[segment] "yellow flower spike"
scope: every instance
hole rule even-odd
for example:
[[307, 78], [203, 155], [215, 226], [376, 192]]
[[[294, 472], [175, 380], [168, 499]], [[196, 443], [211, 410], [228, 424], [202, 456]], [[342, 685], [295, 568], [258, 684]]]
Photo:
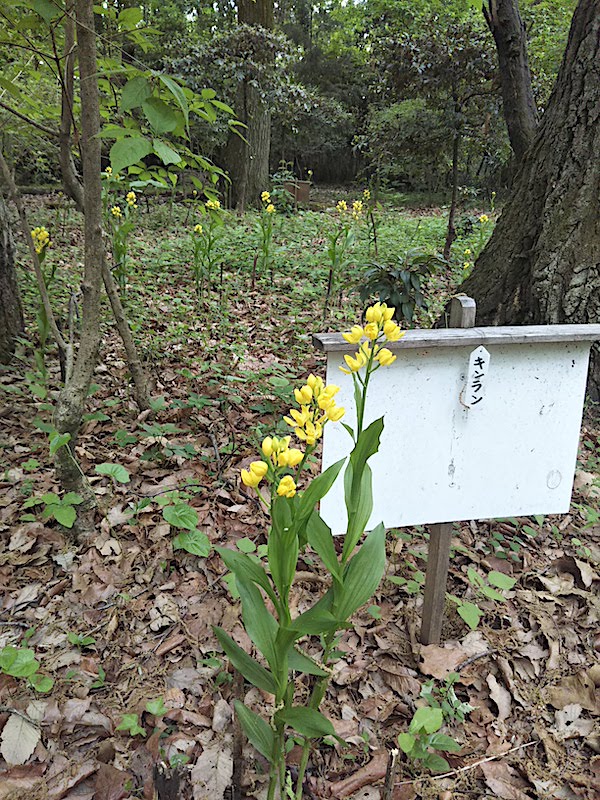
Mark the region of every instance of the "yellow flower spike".
[[307, 379], [307, 385], [312, 389], [314, 397], [318, 397], [323, 388], [323, 382], [322, 378], [311, 373]]
[[464, 250], [464, 255], [466, 256], [470, 256], [471, 254], [471, 250], [468, 248]]
[[370, 322], [365, 325], [364, 332], [365, 335], [369, 340], [374, 341], [379, 334], [379, 325], [375, 322]]
[[383, 315], [381, 307], [381, 303], [377, 302], [377, 303], [367, 309], [365, 313], [365, 316], [368, 323], [372, 323], [373, 322], [377, 323], [381, 322]]
[[339, 391], [339, 387], [332, 385], [328, 385], [319, 396], [317, 403], [321, 410], [325, 410], [333, 404], [335, 404], [334, 397], [337, 393]]
[[357, 344], [363, 336], [364, 332], [362, 327], [358, 325], [354, 325], [349, 332], [342, 333], [343, 338], [350, 344]]
[[277, 493], [279, 496], [291, 498], [296, 494], [296, 485], [291, 475], [286, 475], [280, 481], [277, 489]]
[[275, 213], [276, 209], [274, 205], [275, 204], [270, 203], [266, 206], [266, 210], [265, 208], [266, 213], [271, 214]]
[[310, 403], [313, 398], [313, 390], [309, 385], [305, 385], [298, 389], [294, 389], [294, 394], [295, 398], [299, 405], [306, 405]]
[[105, 170], [106, 174], [109, 176], [111, 176], [113, 171], [111, 167], [109, 166], [107, 166]]
[[201, 234], [203, 231], [203, 226], [199, 223], [194, 226], [194, 232], [197, 234]]
[[345, 200], [339, 200], [336, 206], [337, 211], [341, 213], [345, 213], [348, 209], [347, 204]]
[[336, 422], [342, 419], [345, 413], [345, 408], [337, 406], [333, 403], [326, 411], [327, 419], [331, 421]]
[[217, 199], [210, 199], [206, 201], [205, 205], [207, 209], [212, 210], [219, 210], [221, 206], [220, 201]]
[[352, 209], [354, 213], [355, 214], [359, 216], [362, 214], [363, 210], [363, 202], [360, 200], [355, 200], [352, 205]]
[[122, 216], [122, 212], [119, 206], [113, 206], [111, 209], [111, 214], [116, 218], [121, 218]]
[[363, 197], [365, 201], [369, 201], [371, 197], [371, 193], [369, 189], [368, 188], [363, 190]]
[[385, 336], [388, 341], [393, 342], [397, 341], [403, 337], [404, 333], [395, 322], [389, 320], [384, 323], [383, 330]]
[[261, 194], [261, 201], [266, 204], [270, 202], [270, 198], [271, 198], [270, 192], [264, 190]]
[[392, 364], [397, 358], [388, 348], [381, 348], [378, 352], [375, 357], [379, 362], [383, 366], [388, 366]]
[[484, 214], [482, 214], [479, 218], [479, 222], [482, 224], [488, 223], [489, 219], [488, 215]]
[[270, 458], [274, 451], [274, 439], [271, 437], [265, 437], [262, 442], [261, 449], [265, 457]]

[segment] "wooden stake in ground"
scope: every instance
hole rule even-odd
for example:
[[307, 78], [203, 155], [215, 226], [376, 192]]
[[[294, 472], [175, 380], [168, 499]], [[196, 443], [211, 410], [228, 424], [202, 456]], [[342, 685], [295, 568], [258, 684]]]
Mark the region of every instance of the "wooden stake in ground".
[[[422, 644], [439, 644], [444, 611], [447, 579], [452, 533], [452, 523], [440, 523], [431, 525], [424, 595], [421, 632], [420, 637]], [[454, 297], [451, 303], [449, 328], [474, 328], [476, 311], [475, 301], [471, 298], [464, 296]]]

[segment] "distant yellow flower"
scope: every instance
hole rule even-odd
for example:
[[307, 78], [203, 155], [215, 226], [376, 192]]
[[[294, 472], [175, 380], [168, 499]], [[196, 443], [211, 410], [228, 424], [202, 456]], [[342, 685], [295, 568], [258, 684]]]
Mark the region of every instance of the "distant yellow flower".
[[363, 198], [365, 201], [369, 201], [371, 197], [371, 193], [369, 189], [368, 188], [363, 191]]
[[210, 199], [206, 201], [205, 205], [207, 209], [215, 211], [220, 209], [221, 207], [220, 201], [217, 199]]
[[241, 470], [241, 478], [244, 485], [255, 488], [265, 476], [268, 470], [267, 464], [263, 461], [256, 461], [251, 463], [248, 470]]
[[265, 209], [268, 214], [272, 214], [275, 213], [276, 209], [274, 205], [275, 204], [269, 203], [266, 207], [266, 209]]
[[363, 328], [357, 325], [355, 325], [351, 328], [350, 332], [346, 332], [342, 334], [343, 338], [350, 344], [357, 344], [361, 339], [364, 334]]
[[271, 198], [270, 192], [266, 191], [263, 191], [261, 195], [261, 199], [263, 203], [267, 204], [270, 202], [270, 198]]
[[118, 219], [122, 218], [122, 212], [119, 206], [114, 206], [111, 208], [111, 212], [112, 216]]
[[280, 481], [277, 489], [277, 493], [279, 496], [291, 498], [296, 494], [296, 485], [291, 475], [286, 475]]
[[131, 191], [127, 193], [126, 198], [127, 205], [130, 207], [137, 207], [136, 199], [136, 195], [134, 191]]
[[352, 213], [354, 218], [357, 219], [362, 215], [364, 207], [362, 200], [355, 200], [352, 205]]
[[464, 250], [464, 255], [466, 256], [470, 256], [471, 254], [471, 250], [468, 248]]
[[307, 173], [309, 180], [312, 178], [313, 174], [313, 170], [311, 169], [310, 168], [307, 172]]
[[105, 171], [106, 173], [109, 177], [111, 176], [113, 171], [111, 167], [109, 166], [107, 166]]
[[345, 200], [339, 200], [336, 206], [337, 211], [341, 213], [345, 213], [348, 209], [347, 204]]
[[31, 231], [31, 235], [37, 255], [41, 255], [45, 250], [45, 249], [51, 246], [50, 236], [46, 228], [41, 226], [35, 228]]
[[465, 261], [463, 264], [463, 268], [465, 269], [469, 269], [472, 265], [472, 262], [468, 261]]
[[199, 223], [194, 226], [194, 232], [199, 235], [200, 234], [202, 234], [203, 230], [203, 226]]
[[479, 222], [482, 224], [488, 223], [489, 219], [488, 215], [484, 214], [482, 214], [479, 218]]

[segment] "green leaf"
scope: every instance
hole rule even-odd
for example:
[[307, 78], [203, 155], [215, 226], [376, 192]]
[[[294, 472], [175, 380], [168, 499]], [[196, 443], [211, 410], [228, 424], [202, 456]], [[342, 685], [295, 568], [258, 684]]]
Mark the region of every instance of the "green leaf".
[[76, 511], [74, 507], [70, 505], [52, 505], [47, 507], [58, 523], [69, 529], [72, 527], [76, 519]]
[[150, 97], [142, 103], [142, 109], [148, 121], [155, 133], [160, 134], [172, 131], [177, 127], [177, 116], [171, 107], [158, 97]]
[[60, 434], [54, 430], [49, 436], [50, 444], [50, 455], [54, 456], [60, 447], [66, 446], [71, 439], [71, 434], [69, 433]]
[[32, 687], [37, 691], [41, 693], [46, 693], [52, 690], [54, 685], [54, 681], [51, 677], [43, 675], [37, 672], [29, 677], [29, 681]]
[[332, 465], [310, 483], [308, 487], [303, 493], [297, 505], [296, 514], [296, 519], [299, 523], [303, 523], [308, 520], [316, 505], [327, 493], [336, 479], [346, 459], [342, 459]]
[[245, 537], [240, 539], [236, 542], [236, 546], [240, 552], [245, 554], [252, 553], [256, 551], [256, 546], [254, 542], [247, 537]]
[[133, 28], [142, 21], [143, 17], [142, 9], [136, 6], [136, 7], [125, 8], [121, 10], [118, 16], [118, 23], [120, 27], [127, 28]]
[[415, 737], [408, 733], [400, 733], [398, 736], [398, 743], [400, 748], [404, 753], [409, 754], [412, 750], [414, 746], [415, 742]]
[[324, 565], [335, 579], [341, 580], [340, 567], [334, 545], [332, 532], [328, 525], [324, 522], [320, 515], [317, 511], [314, 510], [307, 523], [307, 538], [309, 543], [322, 560]]
[[151, 714], [158, 717], [163, 716], [168, 710], [164, 703], [163, 697], [159, 697], [154, 700], [151, 700], [146, 703], [145, 708], [146, 711]]
[[508, 590], [512, 589], [516, 582], [516, 580], [501, 572], [495, 571], [491, 571], [487, 576], [490, 584], [504, 590]]
[[35, 659], [35, 655], [33, 650], [25, 648], [20, 648], [9, 645], [0, 650], [0, 670], [9, 675], [16, 677], [29, 677], [35, 673], [39, 667], [39, 662]]
[[336, 593], [335, 614], [340, 618], [346, 620], [360, 607], [370, 599], [379, 585], [385, 568], [385, 527], [380, 523], [366, 538], [360, 549], [349, 562], [346, 568], [341, 589]]
[[274, 617], [267, 611], [263, 597], [256, 585], [252, 582], [238, 578], [237, 584], [242, 604], [244, 626], [249, 637], [266, 659], [272, 669], [276, 672], [282, 654], [275, 647], [275, 641], [279, 626]]
[[[120, 106], [122, 111], [129, 111], [142, 105], [152, 94], [152, 87], [148, 80], [142, 76], [136, 76], [127, 81], [123, 89], [121, 97]], [[129, 10], [137, 10], [135, 9], [126, 9]]]
[[21, 99], [22, 96], [21, 91], [18, 86], [11, 81], [1, 76], [0, 77], [0, 87], [11, 94], [14, 98]]
[[64, 13], [63, 3], [59, 2], [52, 2], [49, 0], [29, 0], [29, 4], [32, 9], [44, 19], [44, 21], [48, 24], [54, 19]]
[[153, 141], [154, 152], [158, 155], [164, 165], [181, 163], [182, 159], [181, 155], [164, 142], [163, 140], [154, 138]]
[[174, 97], [184, 116], [186, 128], [189, 136], [189, 107], [184, 93], [181, 87], [170, 77], [163, 74], [159, 74], [159, 79]]
[[271, 763], [273, 762], [275, 740], [274, 733], [270, 726], [258, 715], [249, 709], [240, 700], [235, 700], [234, 704], [235, 710], [241, 725], [250, 743]]
[[447, 760], [435, 753], [429, 753], [423, 760], [423, 765], [431, 771], [437, 773], [443, 773], [449, 771], [449, 764]]
[[139, 725], [138, 714], [126, 714], [122, 716], [121, 721], [115, 730], [122, 731], [127, 731], [132, 736], [138, 735], [146, 736], [146, 730]]
[[136, 165], [152, 152], [152, 145], [150, 141], [143, 136], [137, 135], [116, 141], [112, 146], [110, 150], [110, 154], [111, 166], [115, 174], [120, 172], [129, 166]]
[[447, 752], [458, 752], [461, 748], [459, 744], [452, 738], [444, 734], [438, 733], [434, 733], [429, 740], [429, 745], [433, 748]]
[[443, 724], [443, 713], [441, 709], [437, 708], [426, 707], [417, 708], [409, 726], [409, 732], [413, 734], [424, 732], [430, 734], [439, 730]]
[[194, 555], [201, 557], [207, 557], [211, 549], [211, 544], [207, 535], [199, 530], [186, 531], [177, 535], [173, 540], [173, 550], [183, 550]]
[[162, 509], [162, 513], [164, 518], [171, 526], [192, 531], [196, 529], [198, 522], [198, 514], [188, 503], [180, 502], [173, 505], [169, 505]]
[[480, 620], [483, 615], [483, 613], [478, 606], [472, 603], [463, 603], [456, 608], [458, 613], [471, 629], [475, 630], [478, 626]]
[[224, 630], [216, 626], [213, 628], [215, 635], [223, 649], [235, 668], [251, 683], [258, 688], [262, 689], [272, 694], [277, 694], [277, 685], [274, 676], [266, 669], [252, 658], [233, 641]]
[[288, 658], [288, 666], [290, 670], [323, 677], [327, 676], [329, 673], [321, 668], [315, 661], [300, 651], [296, 648], [292, 648], [289, 653]]
[[215, 548], [229, 569], [242, 580], [248, 580], [252, 581], [265, 590], [272, 601], [277, 605], [277, 599], [266, 573], [262, 566], [244, 554], [225, 548]]
[[112, 477], [116, 481], [123, 484], [128, 483], [130, 479], [130, 475], [126, 468], [118, 464], [106, 462], [96, 466], [94, 471], [98, 474]]
[[335, 730], [330, 720], [324, 717], [318, 710], [306, 707], [297, 706], [282, 710], [276, 716], [281, 719], [299, 733], [305, 737], [312, 738], [331, 735], [335, 736]]
[[352, 478], [354, 469], [350, 463], [344, 476], [345, 495], [348, 499], [348, 492], [353, 492], [353, 498], [350, 502], [346, 501], [348, 516], [348, 525], [341, 557], [347, 559], [363, 534], [369, 521], [373, 507], [372, 480], [372, 472], [368, 464], [364, 464], [361, 470], [361, 481], [358, 488], [351, 488], [354, 483]]

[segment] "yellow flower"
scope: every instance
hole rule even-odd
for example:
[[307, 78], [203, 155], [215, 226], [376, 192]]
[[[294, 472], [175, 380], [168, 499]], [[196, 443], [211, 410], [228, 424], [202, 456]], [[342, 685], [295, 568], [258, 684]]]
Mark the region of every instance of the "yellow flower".
[[122, 212], [119, 206], [113, 206], [111, 209], [111, 213], [114, 217], [118, 219], [122, 217]]
[[381, 348], [374, 357], [383, 366], [389, 366], [396, 360], [397, 356], [393, 354], [388, 348]]
[[351, 328], [350, 332], [346, 332], [342, 334], [343, 338], [348, 342], [352, 344], [357, 344], [363, 336], [364, 332], [362, 326], [355, 325]]
[[358, 351], [354, 357], [346, 354], [344, 358], [348, 368], [340, 367], [341, 371], [346, 374], [350, 374], [353, 372], [358, 372], [361, 368], [365, 366], [367, 360], [361, 351]]
[[363, 198], [365, 201], [369, 201], [371, 197], [371, 194], [369, 189], [368, 188], [363, 191]]
[[374, 305], [367, 309], [365, 315], [368, 322], [374, 322], [379, 323], [391, 320], [393, 316], [395, 309], [391, 307], [388, 308], [385, 303], [376, 302]]
[[471, 266], [471, 262], [469, 261], [465, 261], [463, 264], [463, 268], [466, 269], [470, 268]]
[[312, 414], [308, 406], [301, 406], [301, 411], [294, 409], [290, 409], [289, 416], [284, 417], [285, 422], [292, 427], [304, 427], [307, 422], [312, 420]]
[[212, 210], [219, 210], [221, 206], [220, 201], [217, 199], [210, 199], [206, 201], [205, 205], [207, 209]]
[[319, 422], [313, 422], [309, 419], [303, 427], [295, 428], [295, 433], [298, 438], [304, 441], [311, 446], [315, 444], [322, 434], [322, 424]]
[[137, 207], [136, 199], [136, 195], [135, 192], [131, 191], [127, 193], [126, 198], [127, 205], [130, 207]]
[[307, 172], [308, 178], [311, 179], [313, 175], [313, 170], [311, 169], [310, 168]]
[[345, 413], [345, 408], [332, 404], [326, 411], [326, 415], [328, 420], [335, 422], [341, 420]]
[[479, 222], [482, 224], [488, 223], [489, 219], [488, 215], [484, 214], [482, 214], [479, 218]]
[[339, 391], [339, 387], [332, 384], [326, 387], [319, 395], [317, 402], [318, 405], [321, 410], [325, 410], [335, 404], [334, 397]]
[[263, 453], [267, 458], [271, 457], [274, 450], [274, 446], [273, 443], [274, 441], [272, 437], [265, 437], [262, 443], [261, 448]]
[[471, 254], [471, 250], [468, 248], [464, 250], [464, 255], [466, 256], [470, 256]]
[[280, 480], [277, 490], [277, 495], [292, 498], [296, 493], [296, 485], [291, 475], [286, 475]]
[[377, 337], [379, 333], [379, 325], [375, 322], [369, 322], [364, 328], [364, 334], [369, 340], [374, 341]]
[[113, 171], [111, 167], [109, 166], [107, 166], [105, 170], [106, 174], [110, 177], [111, 176]]
[[201, 234], [203, 231], [203, 226], [199, 223], [194, 226], [194, 232], [197, 234]]
[[299, 465], [303, 458], [303, 452], [296, 448], [290, 448], [285, 450], [278, 455], [278, 467], [287, 467], [292, 468]]
[[311, 373], [307, 379], [307, 384], [313, 391], [314, 396], [317, 397], [324, 386], [322, 378]]
[[359, 219], [363, 212], [363, 202], [360, 200], [355, 200], [352, 205], [352, 214], [355, 219]]
[[242, 469], [241, 472], [241, 478], [244, 485], [255, 488], [266, 474], [268, 470], [267, 464], [263, 461], [256, 461], [251, 463], [248, 470]]
[[192, 192], [192, 194], [194, 197], [197, 196], [197, 191], [195, 188]]
[[388, 341], [392, 342], [397, 341], [404, 336], [404, 333], [394, 321], [389, 320], [384, 323], [383, 330], [385, 336]]
[[270, 192], [266, 191], [263, 191], [261, 195], [261, 199], [263, 203], [267, 204], [270, 202], [270, 198], [271, 198]]
[[309, 385], [305, 385], [299, 389], [294, 389], [294, 394], [295, 398], [299, 405], [305, 405], [310, 403], [313, 397], [313, 390]]
[[343, 213], [347, 211], [347, 204], [345, 200], [341, 200], [337, 202], [336, 208], [338, 212]]
[[275, 204], [270, 203], [266, 206], [266, 210], [265, 208], [266, 213], [271, 214], [275, 213], [276, 209], [274, 205]]

